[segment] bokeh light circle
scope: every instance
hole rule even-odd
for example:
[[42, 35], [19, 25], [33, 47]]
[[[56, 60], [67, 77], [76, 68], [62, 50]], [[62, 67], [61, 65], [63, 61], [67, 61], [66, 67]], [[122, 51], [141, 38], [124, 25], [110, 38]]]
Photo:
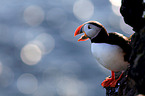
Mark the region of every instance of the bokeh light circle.
[[77, 1], [76, 1], [73, 7], [73, 12], [75, 16], [79, 19], [83, 21], [88, 20], [91, 18], [94, 13], [94, 6], [91, 1], [87, 0], [79, 0]]
[[33, 44], [28, 44], [24, 46], [21, 51], [21, 58], [24, 63], [30, 65], [34, 65], [38, 63], [41, 59], [42, 55], [42, 53], [40, 49], [37, 45]]
[[120, 11], [119, 12], [121, 4], [121, 0], [109, 0], [112, 5], [111, 7], [113, 12], [118, 16], [121, 16]]
[[35, 38], [34, 42], [38, 45], [41, 50], [42, 53], [44, 54], [48, 54], [54, 49], [55, 45], [55, 40], [51, 35], [46, 33], [43, 33], [39, 35]]
[[44, 12], [42, 8], [36, 5], [32, 5], [28, 7], [27, 7], [24, 12], [24, 18], [25, 22], [31, 26], [36, 26], [40, 24], [41, 24], [44, 19]]
[[58, 88], [57, 86], [57, 91], [60, 96], [86, 96], [87, 92], [87, 88], [85, 84], [76, 78], [71, 77], [67, 76], [62, 76], [64, 77], [60, 77], [58, 81], [58, 86], [57, 84]]
[[17, 87], [19, 91], [25, 94], [31, 94], [35, 92], [37, 90], [38, 86], [38, 82], [35, 76], [31, 74], [27, 73], [22, 74], [18, 79], [17, 82]]
[[121, 5], [121, 0], [109, 0], [110, 2], [113, 6], [117, 6], [120, 7]]

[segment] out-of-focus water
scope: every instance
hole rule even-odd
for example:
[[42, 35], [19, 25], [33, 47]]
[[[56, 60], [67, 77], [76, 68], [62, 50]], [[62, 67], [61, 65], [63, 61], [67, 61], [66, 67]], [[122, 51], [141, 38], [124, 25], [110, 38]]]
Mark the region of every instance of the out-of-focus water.
[[89, 20], [96, 20], [103, 24], [107, 28], [108, 32], [115, 31], [122, 33], [127, 36], [130, 36], [133, 32], [130, 27], [125, 24], [119, 12], [120, 0], [109, 0], [46, 0], [0, 0], [0, 96], [105, 96], [105, 91], [100, 84], [104, 80], [106, 76], [110, 75], [110, 71], [103, 68], [98, 65], [92, 55], [90, 49], [90, 41], [81, 42], [77, 42], [78, 36], [74, 37], [74, 32], [77, 27], [81, 24]]

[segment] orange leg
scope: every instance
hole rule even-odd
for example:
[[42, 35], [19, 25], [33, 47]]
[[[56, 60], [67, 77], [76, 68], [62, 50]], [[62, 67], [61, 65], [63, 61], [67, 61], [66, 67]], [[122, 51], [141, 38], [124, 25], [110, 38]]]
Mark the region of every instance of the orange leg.
[[115, 80], [115, 75], [114, 71], [111, 71], [111, 76], [112, 74], [111, 78], [108, 78], [104, 80], [101, 84], [103, 87], [109, 87], [109, 86], [111, 87], [115, 87], [118, 81], [119, 80], [120, 80], [123, 74], [124, 73], [121, 74], [119, 78]]

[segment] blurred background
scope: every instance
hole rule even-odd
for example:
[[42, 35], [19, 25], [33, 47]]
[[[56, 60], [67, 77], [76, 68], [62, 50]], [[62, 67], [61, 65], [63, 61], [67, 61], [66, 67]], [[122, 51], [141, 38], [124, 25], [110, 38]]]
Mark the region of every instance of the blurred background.
[[90, 41], [81, 42], [77, 42], [77, 39], [81, 36], [76, 36], [74, 39], [74, 32], [77, 27], [83, 23], [90, 20], [94, 20], [98, 21], [104, 25], [108, 32], [117, 32], [122, 33], [128, 37], [133, 33], [132, 28], [125, 24], [120, 14], [119, 9], [121, 4], [121, 0], [0, 0], [0, 96], [105, 96], [105, 89], [101, 86], [101, 82], [108, 76], [112, 73], [109, 71], [102, 67], [97, 64], [95, 58], [92, 56], [90, 48]]

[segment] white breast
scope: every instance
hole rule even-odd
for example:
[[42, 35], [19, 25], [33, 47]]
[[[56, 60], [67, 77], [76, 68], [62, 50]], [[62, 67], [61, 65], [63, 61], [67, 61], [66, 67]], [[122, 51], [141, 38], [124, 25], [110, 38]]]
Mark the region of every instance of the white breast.
[[108, 69], [116, 72], [117, 71], [121, 71], [127, 69], [127, 65], [130, 63], [124, 61], [124, 55], [123, 51], [120, 47], [116, 45], [112, 45], [105, 43], [92, 43], [91, 48], [92, 53], [97, 60], [97, 62], [103, 66]]

